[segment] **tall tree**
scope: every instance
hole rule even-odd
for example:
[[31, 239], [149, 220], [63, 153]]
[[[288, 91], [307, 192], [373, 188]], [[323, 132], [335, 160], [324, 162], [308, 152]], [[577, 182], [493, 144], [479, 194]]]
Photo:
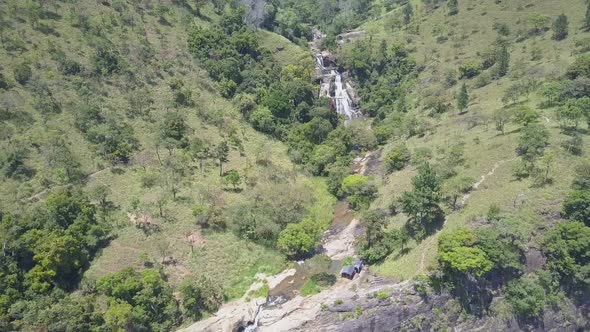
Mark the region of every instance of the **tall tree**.
[[221, 176], [223, 176], [223, 164], [227, 162], [228, 162], [229, 147], [226, 141], [222, 141], [216, 148], [215, 151], [215, 155], [219, 162], [220, 177]]
[[190, 154], [193, 159], [198, 161], [202, 176], [204, 173], [204, 161], [211, 157], [210, 149], [207, 143], [199, 139], [196, 139], [191, 142], [190, 149]]
[[469, 96], [467, 88], [465, 83], [464, 82], [458, 94], [457, 99], [457, 106], [460, 112], [464, 111], [468, 106], [469, 102]]
[[510, 54], [506, 45], [503, 45], [500, 49], [498, 56], [497, 65], [497, 77], [501, 77], [505, 76], [508, 72], [510, 64]]
[[457, 14], [458, 14], [459, 10], [458, 4], [458, 0], [450, 0], [448, 3], [449, 12], [448, 10], [449, 15], [453, 16]]
[[415, 237], [420, 238], [426, 235], [426, 228], [440, 217], [441, 210], [438, 204], [442, 198], [440, 192], [441, 186], [439, 178], [432, 167], [427, 162], [419, 167], [419, 174], [412, 179], [413, 191], [404, 192], [400, 199], [402, 211], [407, 214], [410, 218], [412, 228], [414, 229]]
[[554, 22], [552, 28], [554, 33], [553, 36], [554, 39], [559, 41], [565, 39], [568, 35], [568, 28], [569, 24], [567, 16], [563, 14], [560, 14]]
[[406, 26], [410, 24], [412, 16], [413, 16], [414, 12], [413, 8], [410, 2], [409, 2], [403, 7], [404, 21], [406, 25]]

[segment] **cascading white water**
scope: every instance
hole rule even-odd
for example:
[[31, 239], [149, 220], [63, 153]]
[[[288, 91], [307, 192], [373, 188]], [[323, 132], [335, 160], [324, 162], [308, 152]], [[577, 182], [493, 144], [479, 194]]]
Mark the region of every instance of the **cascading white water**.
[[334, 100], [336, 107], [337, 113], [344, 115], [345, 119], [349, 120], [360, 117], [361, 113], [353, 107], [353, 103], [348, 92], [344, 87], [342, 80], [342, 76], [337, 70], [332, 70], [332, 74], [335, 78], [335, 91]]
[[323, 72], [325, 70], [324, 59], [323, 61], [323, 56], [320, 52], [320, 54], [316, 54], [315, 58], [316, 60], [317, 65], [321, 72]]
[[263, 306], [259, 306], [256, 314], [252, 325], [247, 326], [244, 330], [244, 332], [252, 332], [256, 331], [258, 327], [259, 317], [263, 310]]

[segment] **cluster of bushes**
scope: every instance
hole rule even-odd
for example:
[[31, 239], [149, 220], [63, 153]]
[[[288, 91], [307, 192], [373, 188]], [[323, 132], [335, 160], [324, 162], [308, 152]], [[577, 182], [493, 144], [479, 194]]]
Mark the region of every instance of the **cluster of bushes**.
[[83, 193], [65, 190], [56, 193], [47, 198], [45, 202], [24, 215], [1, 215], [1, 238], [3, 245], [3, 252], [1, 256], [0, 275], [4, 281], [0, 287], [0, 320], [5, 327], [10, 326], [9, 322], [16, 321], [20, 312], [35, 310], [35, 301], [58, 299], [63, 296], [63, 292], [74, 288], [98, 249], [107, 242], [110, 227], [96, 218], [96, 210]]
[[115, 114], [110, 114], [100, 109], [97, 103], [91, 101], [87, 103], [81, 103], [76, 107], [75, 120], [75, 124], [87, 140], [96, 146], [98, 154], [102, 156], [113, 163], [125, 163], [129, 160], [131, 153], [139, 148], [139, 144], [136, 138], [132, 127]]
[[488, 309], [495, 292], [505, 290], [507, 302], [512, 305], [516, 315], [521, 318], [533, 320], [541, 316], [547, 305], [558, 305], [565, 295], [576, 301], [583, 301], [590, 293], [590, 286], [587, 279], [586, 267], [590, 262], [586, 254], [590, 249], [590, 217], [587, 213], [590, 202], [590, 197], [587, 193], [588, 187], [588, 164], [582, 164], [577, 170], [577, 174], [572, 186], [575, 190], [566, 199], [563, 205], [563, 216], [568, 220], [562, 220], [552, 229], [546, 233], [540, 247], [547, 261], [543, 268], [527, 275], [523, 267], [528, 232], [526, 224], [518, 220], [501, 215], [496, 208], [490, 208], [487, 224], [476, 229], [461, 229], [445, 233], [440, 237], [438, 249], [440, 266], [444, 276], [435, 284], [450, 289], [460, 299], [465, 308], [472, 312], [482, 312]]

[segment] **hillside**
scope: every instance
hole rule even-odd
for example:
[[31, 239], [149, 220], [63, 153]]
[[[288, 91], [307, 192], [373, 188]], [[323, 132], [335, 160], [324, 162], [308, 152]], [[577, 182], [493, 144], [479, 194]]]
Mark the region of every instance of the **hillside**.
[[[445, 227], [454, 228], [467, 225], [475, 219], [486, 214], [489, 207], [495, 205], [507, 214], [530, 221], [530, 232], [537, 227], [546, 228], [548, 220], [542, 215], [552, 215], [560, 210], [562, 200], [570, 190], [575, 166], [585, 159], [567, 152], [561, 145], [569, 136], [562, 131], [555, 107], [543, 107], [542, 85], [560, 78], [579, 55], [580, 45], [590, 36], [581, 29], [584, 18], [584, 4], [580, 1], [570, 1], [568, 5], [547, 1], [536, 2], [516, 1], [493, 4], [460, 0], [458, 15], [449, 16], [445, 5], [429, 10], [420, 2], [412, 3], [416, 9], [412, 22], [407, 28], [395, 29], [395, 18], [401, 16], [402, 8], [361, 26], [372, 39], [376, 48], [383, 39], [389, 44], [406, 44], [421, 70], [406, 101], [425, 122], [425, 137], [413, 137], [404, 142], [410, 150], [430, 149], [433, 160], [444, 158], [445, 148], [461, 145], [463, 161], [457, 165], [456, 175], [469, 177], [475, 182], [485, 179], [460, 210], [448, 215]], [[519, 123], [507, 123], [504, 136], [495, 129], [494, 112], [500, 109], [515, 109], [514, 104], [539, 109], [542, 120], [550, 132], [550, 150], [555, 160], [551, 167], [555, 172], [550, 186], [534, 186], [530, 181], [515, 181], [512, 168], [519, 162], [516, 152], [519, 136]], [[511, 68], [507, 77], [492, 81], [489, 69], [470, 79], [459, 79], [459, 68], [467, 64], [480, 62], [483, 55], [490, 51], [499, 35], [494, 27], [504, 23], [510, 32], [504, 39], [509, 43]], [[408, 278], [433, 269], [436, 264], [436, 236], [425, 241], [398, 260], [388, 260], [376, 270], [400, 278]], [[411, 187], [410, 180], [416, 173], [414, 166], [383, 177], [377, 207], [386, 209], [393, 196]], [[545, 17], [544, 27], [549, 30], [551, 19], [563, 13], [570, 21], [569, 36], [564, 40], [554, 41], [551, 30], [531, 35], [530, 17], [538, 15]], [[515, 102], [502, 100], [507, 91], [518, 88], [518, 83], [538, 86], [535, 91], [517, 98]], [[468, 109], [460, 113], [456, 110], [456, 95], [463, 82], [468, 87], [470, 98]], [[438, 115], [431, 104], [440, 103], [448, 105], [450, 111]], [[384, 148], [384, 156], [398, 142], [393, 142]], [[392, 222], [398, 225], [405, 220], [401, 215]], [[454, 77], [455, 83], [447, 83], [447, 77]], [[532, 55], [542, 49], [538, 58]], [[420, 260], [423, 264], [409, 264]], [[582, 144], [584, 152], [588, 145]]]
[[[589, 327], [590, 177], [588, 137], [590, 126], [590, 4], [582, 0], [409, 0], [125, 1], [11, 1], [0, 5], [0, 330], [102, 331], [303, 330], [537, 330], [585, 330]], [[359, 259], [365, 267], [342, 279], [339, 271]]]
[[[98, 324], [92, 313], [59, 321], [54, 317], [67, 314], [68, 306], [98, 300], [96, 314], [103, 315], [111, 299], [95, 293], [93, 285], [106, 276], [131, 268], [137, 271], [157, 271], [162, 276], [163, 292], [178, 292], [181, 285], [200, 278], [217, 281], [221, 300], [241, 297], [251, 284], [256, 273], [277, 273], [286, 265], [284, 256], [270, 246], [240, 238], [232, 231], [216, 232], [215, 227], [225, 228], [225, 219], [240, 216], [240, 210], [256, 206], [269, 222], [291, 222], [306, 216], [324, 223], [331, 218], [332, 199], [321, 182], [302, 175], [289, 159], [284, 145], [254, 130], [244, 121], [235, 104], [218, 94], [218, 86], [194, 58], [187, 43], [187, 34], [192, 25], [210, 27], [220, 20], [220, 9], [208, 3], [198, 8], [182, 3], [134, 3], [118, 1], [67, 3], [56, 1], [47, 3], [11, 1], [1, 4], [2, 38], [0, 66], [2, 74], [1, 141], [3, 175], [0, 186], [3, 252], [24, 260], [38, 261], [37, 244], [22, 245], [9, 239], [31, 231], [50, 200], [56, 204], [83, 204], [97, 213], [91, 219], [101, 230], [96, 236], [97, 245], [68, 253], [85, 257], [55, 256], [75, 264], [67, 282], [57, 282], [50, 275], [65, 273], [66, 266], [47, 266], [49, 274], [39, 279], [44, 289], [23, 297], [12, 292], [29, 288], [31, 262], [16, 262], [20, 271], [12, 269], [9, 261], [2, 261], [1, 277], [5, 282], [12, 275], [18, 279], [0, 287], [3, 294], [0, 307], [1, 329], [30, 329], [41, 326], [61, 330]], [[306, 50], [273, 33], [260, 31], [259, 38], [279, 70], [288, 64], [311, 63]], [[221, 172], [237, 171], [237, 182], [220, 176], [219, 158], [213, 153], [221, 146], [227, 147]], [[165, 316], [157, 329], [167, 330], [178, 323], [180, 315], [172, 314], [174, 321]], [[80, 289], [86, 296], [54, 293], [61, 289]], [[35, 307], [41, 300], [56, 304], [47, 310]], [[45, 225], [45, 234], [63, 234], [61, 230]], [[31, 73], [18, 81], [18, 67]], [[58, 202], [82, 196], [81, 202]], [[197, 311], [185, 315], [189, 320], [201, 314]]]

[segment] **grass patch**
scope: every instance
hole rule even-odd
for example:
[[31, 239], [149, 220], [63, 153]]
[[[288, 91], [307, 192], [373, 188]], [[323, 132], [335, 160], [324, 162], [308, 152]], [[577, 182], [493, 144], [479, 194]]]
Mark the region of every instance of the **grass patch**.
[[305, 296], [316, 294], [321, 292], [321, 288], [318, 286], [317, 281], [312, 278], [310, 278], [303, 286], [300, 291], [300, 295]]
[[335, 284], [337, 279], [335, 275], [323, 272], [315, 274], [305, 283], [300, 291], [301, 296], [306, 296], [315, 294], [319, 293], [323, 289], [331, 286]]
[[248, 294], [249, 297], [254, 298], [264, 297], [265, 299], [267, 296], [269, 291], [269, 287], [268, 284], [265, 283], [264, 285], [254, 291], [250, 292], [250, 294]]

